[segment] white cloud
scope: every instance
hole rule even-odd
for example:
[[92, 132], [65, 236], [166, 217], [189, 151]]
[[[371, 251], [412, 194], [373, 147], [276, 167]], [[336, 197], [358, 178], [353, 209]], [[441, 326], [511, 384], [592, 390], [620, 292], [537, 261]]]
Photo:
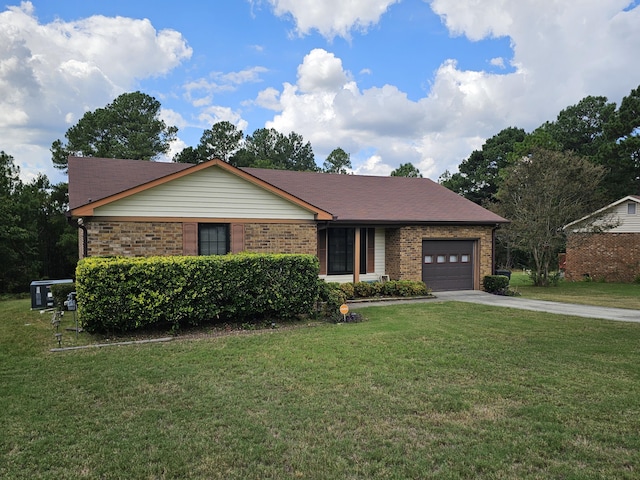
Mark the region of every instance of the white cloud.
[[203, 107], [211, 105], [214, 100], [215, 94], [236, 91], [239, 86], [248, 83], [257, 83], [261, 81], [260, 75], [268, 71], [265, 67], [256, 66], [241, 71], [224, 73], [222, 72], [211, 72], [208, 78], [201, 78], [189, 82], [184, 85], [185, 97], [194, 107]]
[[[323, 158], [335, 148], [340, 147], [351, 153], [355, 172], [363, 174], [388, 174], [400, 163], [412, 162], [416, 164], [430, 161], [421, 156], [414, 139], [427, 127], [428, 121], [425, 110], [420, 103], [409, 100], [406, 94], [391, 85], [372, 88], [361, 92], [348, 71], [343, 71], [341, 61], [332, 54], [320, 49], [315, 49], [306, 56], [298, 69], [297, 84], [285, 84], [279, 96], [271, 89], [260, 94], [259, 98], [267, 96], [272, 103], [278, 100], [281, 112], [265, 125], [286, 133], [293, 131], [299, 133], [313, 145], [317, 158]], [[375, 153], [370, 153], [368, 146], [375, 146]]]
[[165, 155], [161, 155], [157, 161], [166, 162], [171, 162], [175, 156], [188, 146], [184, 141], [178, 138], [170, 143], [169, 151]]
[[505, 68], [505, 65], [504, 58], [500, 57], [495, 57], [490, 60], [490, 64], [493, 66], [495, 66], [501, 68]]
[[333, 91], [339, 88], [346, 83], [348, 76], [342, 67], [342, 61], [327, 51], [322, 49], [314, 49], [304, 58], [303, 62], [298, 68], [298, 85], [301, 91], [306, 93], [328, 91]]
[[296, 32], [300, 35], [306, 35], [312, 30], [317, 30], [320, 34], [329, 39], [338, 36], [349, 39], [351, 30], [365, 31], [372, 25], [376, 24], [389, 7], [400, 0], [269, 0], [276, 15], [281, 16], [292, 15], [296, 25]]
[[169, 109], [162, 108], [160, 112], [160, 119], [164, 121], [166, 125], [171, 126], [175, 126], [179, 129], [186, 127], [188, 123], [181, 114], [173, 110]]
[[537, 0], [523, 0], [516, 2], [505, 0], [469, 0], [464, 2], [456, 0], [431, 0], [431, 8], [441, 16], [452, 33], [466, 36], [472, 40], [477, 40], [491, 36], [504, 36], [510, 39], [514, 54], [512, 64], [516, 66], [518, 71], [509, 77], [519, 76], [523, 78], [523, 96], [532, 93], [538, 102], [543, 95], [552, 112], [568, 106], [566, 99], [572, 102], [585, 96], [602, 94], [614, 97], [619, 97], [629, 92], [629, 78], [640, 78], [640, 65], [633, 59], [640, 44], [640, 8], [623, 11], [631, 2], [627, 0], [579, 0], [568, 2], [561, 0], [548, 0], [542, 3]]
[[358, 168], [354, 169], [354, 173], [358, 175], [368, 175], [385, 176], [389, 176], [393, 169], [391, 166], [384, 163], [380, 155], [373, 155], [359, 164]]
[[192, 52], [181, 34], [172, 30], [155, 30], [149, 21], [118, 17], [95, 16], [72, 22], [58, 20], [42, 25], [35, 15], [31, 2], [24, 2], [18, 7], [9, 7], [0, 14], [0, 128], [1, 148], [14, 157], [26, 180], [38, 172], [46, 173], [54, 181], [62, 179], [52, 168], [49, 149], [53, 141], [64, 136], [65, 131], [87, 111], [106, 105], [118, 95], [133, 88], [138, 79], [165, 74], [190, 57]]
[[235, 125], [238, 129], [243, 130], [247, 128], [248, 124], [245, 120], [243, 120], [240, 114], [228, 107], [218, 106], [210, 106], [201, 111], [198, 117], [199, 123], [205, 127], [203, 128], [211, 128], [212, 125], [218, 122], [227, 121]]
[[276, 89], [271, 87], [264, 90], [260, 91], [257, 98], [254, 103], [259, 106], [270, 110], [281, 111], [281, 105], [279, 101], [280, 92]]
[[[392, 84], [361, 90], [335, 54], [319, 49], [311, 51], [298, 68], [298, 78], [295, 84], [284, 83], [280, 95], [270, 89], [268, 97], [272, 103], [278, 100], [281, 111], [266, 125], [284, 132], [295, 131], [311, 142], [319, 159], [338, 146], [351, 153], [355, 172], [385, 172], [411, 160], [425, 175], [435, 179], [446, 169], [452, 171], [488, 138], [509, 126], [517, 126], [529, 131], [548, 120], [553, 120], [559, 111], [589, 95], [604, 95], [617, 102], [637, 85], [640, 74], [637, 52], [640, 45], [640, 7], [624, 10], [631, 3], [627, 0], [578, 0], [574, 2], [547, 0], [542, 7], [539, 0], [510, 1], [506, 0], [433, 0], [429, 3], [453, 35], [466, 35], [471, 41], [492, 37], [508, 37], [514, 54], [508, 61], [514, 71], [496, 73], [460, 69], [455, 59], [445, 60], [431, 78], [429, 92], [424, 98], [414, 101]], [[273, 2], [279, 11], [289, 9], [296, 18], [299, 30], [306, 32], [324, 5], [308, 13], [283, 1]], [[340, 30], [318, 22], [313, 27], [324, 33]], [[350, 3], [331, 18], [346, 18]], [[504, 66], [505, 58], [490, 60], [493, 66]], [[337, 3], [330, 8], [341, 9]]]

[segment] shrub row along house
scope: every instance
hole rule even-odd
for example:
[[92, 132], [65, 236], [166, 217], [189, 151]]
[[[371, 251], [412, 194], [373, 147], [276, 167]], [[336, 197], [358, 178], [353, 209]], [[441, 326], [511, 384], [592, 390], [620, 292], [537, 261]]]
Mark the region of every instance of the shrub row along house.
[[610, 204], [595, 212], [565, 226], [567, 234], [566, 261], [565, 277], [570, 280], [581, 280], [585, 278], [615, 282], [631, 282], [640, 277], [640, 195], [630, 195]]
[[428, 179], [420, 178], [362, 176], [233, 167], [219, 159], [196, 165], [83, 157], [70, 157], [68, 162], [70, 217], [78, 224], [80, 257], [95, 256], [205, 255], [243, 252], [315, 254], [320, 259], [320, 276], [330, 281], [423, 280], [432, 290], [481, 289], [481, 278], [494, 272], [494, 230], [506, 220]]

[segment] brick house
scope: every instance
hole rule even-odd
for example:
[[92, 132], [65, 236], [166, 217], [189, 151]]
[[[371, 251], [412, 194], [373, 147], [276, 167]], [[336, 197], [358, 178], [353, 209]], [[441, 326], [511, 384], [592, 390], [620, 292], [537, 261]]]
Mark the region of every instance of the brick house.
[[613, 282], [631, 282], [640, 275], [640, 196], [630, 195], [610, 204], [595, 212], [571, 223], [564, 227], [567, 234], [566, 263], [565, 277], [569, 280], [580, 280], [586, 277]]
[[217, 159], [197, 165], [110, 159], [69, 157], [69, 218], [79, 227], [79, 257], [120, 255], [127, 256], [222, 254], [245, 251], [259, 253], [301, 253], [318, 255], [321, 267], [320, 276], [330, 281], [372, 281], [386, 279], [422, 280], [434, 290], [461, 289], [480, 289], [482, 277], [493, 273], [494, 231], [505, 219], [471, 202], [428, 179], [416, 178], [343, 175], [234, 167]]

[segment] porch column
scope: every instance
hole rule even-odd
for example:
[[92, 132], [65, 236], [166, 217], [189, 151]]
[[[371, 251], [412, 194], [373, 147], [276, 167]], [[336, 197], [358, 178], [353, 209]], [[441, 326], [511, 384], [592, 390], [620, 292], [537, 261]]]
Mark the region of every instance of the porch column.
[[353, 273], [353, 282], [355, 283], [359, 282], [360, 260], [360, 228], [354, 228], [355, 233], [354, 244], [354, 252]]

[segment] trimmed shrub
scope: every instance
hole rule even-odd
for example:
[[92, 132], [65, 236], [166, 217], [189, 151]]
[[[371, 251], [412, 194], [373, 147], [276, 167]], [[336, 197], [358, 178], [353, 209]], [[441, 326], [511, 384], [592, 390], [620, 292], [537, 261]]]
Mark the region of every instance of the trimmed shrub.
[[364, 282], [357, 282], [352, 284], [353, 285], [354, 295], [355, 298], [367, 298], [375, 296], [375, 289], [372, 283]]
[[431, 293], [425, 283], [420, 281], [413, 281], [405, 280], [393, 281], [394, 280], [383, 283], [383, 294], [386, 296], [405, 297], [418, 296], [425, 296]]
[[318, 301], [321, 302], [321, 309], [319, 309], [319, 313], [324, 317], [330, 320], [334, 320], [340, 317], [339, 307], [346, 302], [346, 297], [338, 282], [327, 282], [322, 279], [318, 279]]
[[485, 276], [483, 282], [483, 286], [485, 291], [493, 294], [504, 295], [508, 294], [509, 286], [509, 277], [502, 275], [491, 275], [489, 276]]
[[341, 289], [347, 299], [351, 299], [355, 298], [354, 288], [354, 284], [352, 283], [343, 283], [339, 285], [340, 291]]
[[70, 293], [76, 290], [75, 283], [63, 283], [59, 284], [52, 284], [50, 288], [54, 301], [55, 308], [60, 311], [66, 310], [64, 303], [67, 299]]
[[185, 257], [87, 258], [80, 261], [76, 271], [78, 318], [88, 332], [125, 332], [153, 325], [171, 324], [175, 329], [181, 325], [198, 325], [206, 321], [225, 320], [243, 321], [258, 318], [284, 317], [312, 313], [317, 300], [319, 263], [314, 255], [274, 255], [241, 254], [237, 255]]
[[339, 284], [339, 288], [344, 294], [346, 299], [381, 297], [402, 297], [425, 296], [431, 293], [430, 289], [426, 286], [424, 282], [418, 281], [403, 280], [397, 281], [392, 281], [383, 282], [367, 282], [345, 283]]

